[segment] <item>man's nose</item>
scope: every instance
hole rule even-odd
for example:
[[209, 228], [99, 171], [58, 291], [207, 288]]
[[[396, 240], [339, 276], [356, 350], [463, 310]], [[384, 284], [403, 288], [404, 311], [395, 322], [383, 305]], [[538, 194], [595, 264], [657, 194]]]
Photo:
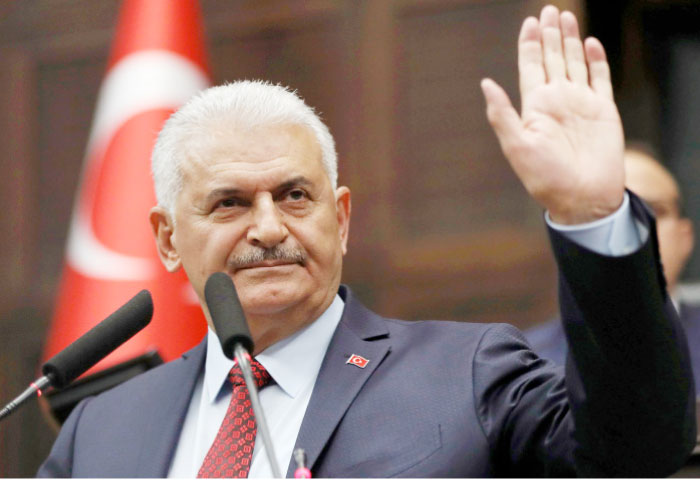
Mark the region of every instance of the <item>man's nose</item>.
[[248, 231], [247, 238], [250, 243], [254, 245], [266, 248], [274, 247], [284, 241], [288, 235], [288, 231], [283, 221], [281, 212], [280, 212], [271, 195], [261, 195], [255, 201], [252, 211], [252, 223]]

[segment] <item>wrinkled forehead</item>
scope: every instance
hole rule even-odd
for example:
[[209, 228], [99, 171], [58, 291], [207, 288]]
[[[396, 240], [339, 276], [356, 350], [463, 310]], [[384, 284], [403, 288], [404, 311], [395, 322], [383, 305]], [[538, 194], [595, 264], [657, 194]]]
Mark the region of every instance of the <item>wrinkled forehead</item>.
[[252, 175], [256, 177], [277, 174], [286, 168], [300, 168], [308, 172], [313, 170], [319, 177], [330, 180], [323, 164], [321, 148], [312, 131], [306, 126], [294, 124], [274, 124], [253, 127], [235, 128], [214, 125], [191, 136], [182, 144], [182, 158], [180, 172], [185, 185], [194, 180], [201, 181], [202, 176], [212, 177], [226, 173], [230, 173], [234, 165], [236, 172], [243, 176]]

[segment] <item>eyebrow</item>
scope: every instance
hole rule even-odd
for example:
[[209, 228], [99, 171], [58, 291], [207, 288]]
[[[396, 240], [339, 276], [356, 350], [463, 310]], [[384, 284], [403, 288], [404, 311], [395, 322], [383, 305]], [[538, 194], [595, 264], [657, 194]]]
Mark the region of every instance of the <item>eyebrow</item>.
[[[298, 176], [280, 184], [272, 189], [271, 192], [277, 194], [275, 193], [283, 192], [297, 186], [307, 187], [313, 185], [313, 184], [310, 180], [303, 176]], [[220, 188], [212, 191], [206, 196], [206, 203], [222, 197], [237, 196], [243, 195], [245, 191], [237, 188]]]
[[244, 191], [234, 188], [219, 188], [221, 189], [216, 189], [210, 192], [205, 198], [205, 203], [209, 203], [213, 201], [222, 197], [238, 196]]
[[281, 184], [271, 191], [275, 192], [279, 192], [284, 191], [297, 186], [307, 187], [312, 185], [312, 182], [304, 176], [297, 176]]

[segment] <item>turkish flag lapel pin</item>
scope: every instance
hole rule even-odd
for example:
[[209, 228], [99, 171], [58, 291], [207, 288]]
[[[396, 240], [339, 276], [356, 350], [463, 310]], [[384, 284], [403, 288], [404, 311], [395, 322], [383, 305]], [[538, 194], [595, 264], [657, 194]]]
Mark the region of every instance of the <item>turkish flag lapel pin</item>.
[[363, 369], [366, 367], [370, 360], [358, 355], [354, 354], [352, 354], [348, 359], [345, 364], [350, 364], [358, 367]]

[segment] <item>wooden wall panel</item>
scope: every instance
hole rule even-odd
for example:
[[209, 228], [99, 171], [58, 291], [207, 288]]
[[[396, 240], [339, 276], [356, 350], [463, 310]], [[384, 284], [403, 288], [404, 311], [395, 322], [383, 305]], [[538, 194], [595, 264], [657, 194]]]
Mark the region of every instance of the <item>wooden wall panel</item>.
[[400, 317], [418, 318], [426, 316], [460, 320], [506, 320], [522, 326], [536, 322], [552, 313], [554, 272], [549, 256], [540, 210], [528, 197], [508, 165], [485, 118], [484, 102], [479, 85], [481, 78], [489, 75], [503, 85], [517, 104], [516, 53], [514, 47], [520, 23], [529, 12], [536, 11], [532, 2], [418, 2], [408, 5], [396, 1], [394, 11], [396, 44], [394, 60], [395, 102], [393, 123], [396, 139], [391, 166], [393, 177], [387, 184], [390, 226], [386, 235], [388, 262], [382, 285], [381, 309]]
[[[37, 353], [43, 339], [44, 327], [33, 308], [34, 281], [33, 274], [36, 252], [39, 247], [38, 228], [34, 215], [38, 209], [37, 195], [39, 190], [35, 149], [37, 125], [36, 117], [35, 63], [30, 53], [20, 46], [6, 46], [0, 49], [0, 57], [7, 63], [0, 71], [0, 134], [0, 200], [3, 207], [0, 211], [0, 274], [3, 280], [0, 298], [0, 389], [3, 405], [25, 388], [28, 381], [35, 378]], [[17, 476], [22, 472], [18, 467], [36, 464], [40, 455], [48, 447], [39, 439], [30, 444], [28, 440], [48, 428], [37, 418], [37, 413], [34, 409], [19, 414], [16, 419], [4, 422], [0, 428], [0, 476]], [[49, 433], [47, 444], [53, 438]]]
[[297, 90], [306, 101], [317, 109], [337, 137], [336, 141], [341, 145], [344, 121], [343, 103], [336, 101], [348, 92], [347, 64], [342, 61], [342, 53], [345, 49], [342, 26], [342, 17], [321, 25], [316, 25], [303, 29], [268, 29], [244, 36], [238, 35], [232, 38], [215, 38], [211, 50], [212, 63], [216, 66], [214, 74], [216, 83], [245, 79], [261, 79], [289, 86]]
[[25, 288], [30, 281], [32, 261], [36, 244], [36, 226], [30, 214], [36, 210], [37, 178], [36, 180], [35, 148], [36, 121], [33, 114], [35, 109], [34, 70], [34, 62], [30, 55], [20, 47], [8, 47], [0, 49], [0, 56], [8, 62], [6, 68], [0, 69], [0, 110], [4, 113], [0, 118], [0, 173], [0, 202], [7, 208], [0, 209], [0, 246], [0, 263], [4, 279], [0, 302], [3, 307], [13, 308], [25, 301]]
[[42, 64], [38, 70], [38, 116], [40, 128], [38, 147], [38, 182], [41, 187], [37, 195], [38, 205], [37, 227], [39, 237], [42, 241], [42, 247], [38, 252], [34, 273], [42, 288], [42, 298], [46, 299], [52, 296], [59, 281], [74, 199], [79, 184], [83, 160], [98, 91], [106, 66], [106, 59], [82, 59]]

